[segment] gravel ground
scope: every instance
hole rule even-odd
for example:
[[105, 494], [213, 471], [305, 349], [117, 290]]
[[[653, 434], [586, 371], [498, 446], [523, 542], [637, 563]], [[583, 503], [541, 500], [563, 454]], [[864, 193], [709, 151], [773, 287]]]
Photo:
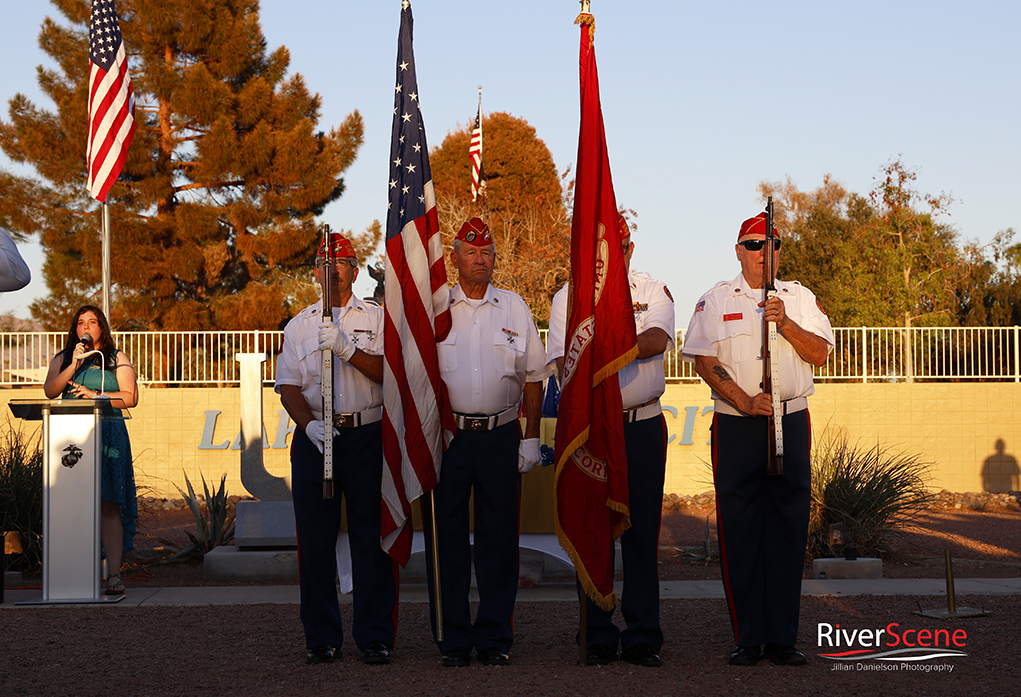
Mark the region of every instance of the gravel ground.
[[[471, 695], [794, 694], [832, 691], [843, 696], [891, 691], [909, 695], [1014, 694], [1021, 670], [1008, 658], [1021, 614], [1020, 596], [957, 596], [958, 605], [992, 610], [987, 617], [942, 621], [915, 616], [915, 610], [946, 607], [942, 597], [863, 596], [846, 598], [806, 597], [802, 602], [800, 647], [811, 660], [806, 667], [784, 668], [764, 664], [748, 669], [724, 665], [732, 643], [724, 600], [666, 600], [661, 607], [665, 637], [662, 669], [639, 668], [626, 664], [583, 668], [576, 665], [576, 606], [569, 603], [519, 602], [515, 614], [516, 641], [509, 667], [442, 669], [428, 630], [428, 609], [424, 603], [402, 603], [395, 662], [385, 667], [364, 667], [356, 650], [348, 644], [343, 660], [328, 666], [305, 666], [301, 628], [296, 607], [275, 605], [183, 607], [87, 607], [1, 608], [0, 616], [0, 691], [7, 695], [270, 695], [285, 694]], [[943, 548], [953, 549], [957, 577], [1021, 577], [1021, 510], [972, 505], [932, 510], [904, 537], [903, 548], [915, 556], [907, 565], [885, 565], [885, 576], [943, 578]], [[966, 633], [966, 656], [907, 663], [851, 662], [849, 670], [835, 670], [836, 662], [819, 657], [818, 624], [840, 624], [842, 628], [875, 629], [899, 622], [900, 628], [962, 630]], [[676, 550], [700, 545], [711, 507], [682, 504], [665, 512], [662, 538], [663, 580], [719, 578], [717, 563], [694, 562]], [[210, 585], [201, 579], [201, 565], [135, 567], [131, 586]], [[170, 511], [143, 514], [140, 530], [168, 541], [183, 542], [191, 515]], [[140, 537], [138, 559], [144, 560], [165, 543], [150, 537]], [[350, 605], [343, 605], [346, 627], [350, 628]]]
[[[993, 609], [990, 616], [942, 623], [911, 614], [920, 606], [927, 609], [940, 604], [937, 597], [868, 596], [847, 598], [804, 598], [801, 611], [802, 647], [811, 662], [805, 667], [778, 667], [765, 663], [749, 669], [724, 665], [731, 646], [724, 600], [670, 600], [663, 603], [662, 614], [666, 635], [662, 668], [640, 668], [623, 663], [583, 668], [576, 665], [575, 605], [562, 603], [518, 603], [515, 615], [516, 642], [509, 667], [442, 668], [427, 630], [427, 605], [403, 603], [394, 663], [383, 667], [363, 665], [349, 646], [342, 661], [326, 666], [304, 666], [300, 625], [295, 607], [274, 605], [189, 607], [74, 607], [0, 610], [0, 632], [4, 645], [0, 660], [0, 687], [5, 695], [321, 695], [359, 694], [376, 695], [663, 695], [808, 694], [871, 695], [877, 692], [908, 695], [1014, 694], [1021, 672], [1004, 651], [1012, 648], [1021, 604], [1019, 596], [958, 597], [960, 605]], [[966, 631], [966, 656], [925, 661], [925, 667], [940, 666], [940, 673], [907, 669], [921, 664], [891, 664], [898, 670], [834, 670], [835, 662], [818, 657], [815, 634], [819, 622], [863, 629], [885, 627], [895, 621], [903, 628], [948, 628]], [[344, 605], [345, 625], [350, 626], [350, 605]]]

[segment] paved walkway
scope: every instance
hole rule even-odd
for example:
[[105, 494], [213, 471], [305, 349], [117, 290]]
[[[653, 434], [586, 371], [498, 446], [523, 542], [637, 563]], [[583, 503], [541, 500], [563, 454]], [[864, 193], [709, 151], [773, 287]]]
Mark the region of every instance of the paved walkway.
[[[281, 586], [218, 586], [159, 588], [129, 588], [122, 601], [116, 603], [118, 607], [137, 606], [182, 606], [268, 604], [297, 604], [299, 600], [299, 587], [295, 585]], [[802, 594], [808, 596], [905, 595], [946, 595], [945, 581], [941, 579], [877, 579], [873, 580], [803, 580]], [[661, 598], [707, 599], [724, 597], [722, 582], [715, 580], [701, 581], [661, 581]], [[955, 595], [1021, 595], [1021, 578], [997, 578], [993, 579], [955, 579]], [[574, 584], [548, 584], [528, 589], [518, 589], [517, 600], [524, 602], [578, 602]], [[41, 600], [40, 590], [6, 589], [3, 607], [15, 607], [17, 602]], [[400, 602], [427, 603], [426, 584], [403, 584], [400, 589]], [[341, 602], [351, 602], [351, 595], [341, 595]], [[40, 605], [16, 605], [21, 608], [44, 607]], [[477, 593], [473, 587], [471, 599], [477, 600]]]

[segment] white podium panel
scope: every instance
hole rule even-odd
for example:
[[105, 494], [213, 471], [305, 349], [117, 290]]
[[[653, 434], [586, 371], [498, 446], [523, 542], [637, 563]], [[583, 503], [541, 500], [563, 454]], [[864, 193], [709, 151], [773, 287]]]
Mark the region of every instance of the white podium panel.
[[117, 603], [123, 596], [103, 596], [100, 585], [101, 441], [102, 415], [113, 414], [109, 399], [88, 400], [12, 400], [9, 404], [11, 411], [20, 418], [43, 421], [43, 583], [41, 600], [22, 601], [16, 604], [83, 603]]
[[99, 560], [100, 540], [100, 507], [93, 502], [100, 500], [101, 488], [100, 421], [98, 413], [80, 414], [50, 414], [44, 417], [44, 441], [48, 446], [44, 461], [44, 518], [43, 601], [99, 600], [100, 596]]

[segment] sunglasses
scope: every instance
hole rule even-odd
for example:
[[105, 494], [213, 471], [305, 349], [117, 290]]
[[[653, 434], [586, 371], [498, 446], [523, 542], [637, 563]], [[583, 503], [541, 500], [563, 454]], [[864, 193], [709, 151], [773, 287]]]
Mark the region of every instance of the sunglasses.
[[[753, 252], [761, 250], [766, 242], [765, 239], [755, 239], [751, 240], [746, 240], [737, 243], [742, 246], [747, 250]], [[779, 251], [782, 242], [780, 238], [775, 238], [775, 249]]]

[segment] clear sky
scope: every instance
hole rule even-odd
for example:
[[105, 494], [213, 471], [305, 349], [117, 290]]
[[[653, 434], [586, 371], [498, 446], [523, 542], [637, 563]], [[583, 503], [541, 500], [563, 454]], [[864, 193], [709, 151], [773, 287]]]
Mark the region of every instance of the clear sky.
[[[803, 191], [818, 188], [827, 172], [852, 191], [867, 194], [884, 164], [898, 157], [917, 172], [919, 191], [953, 195], [950, 222], [964, 238], [985, 241], [1009, 226], [1021, 232], [1018, 198], [1021, 145], [1019, 72], [1021, 68], [1021, 4], [1010, 0], [860, 0], [856, 3], [780, 0], [770, 3], [724, 0], [716, 3], [592, 0], [597, 25], [596, 49], [607, 138], [618, 203], [639, 212], [633, 267], [667, 282], [677, 302], [677, 326], [685, 327], [697, 297], [716, 282], [738, 275], [733, 246], [740, 222], [762, 210], [756, 184], [790, 177]], [[548, 146], [560, 171], [575, 163], [579, 126], [577, 0], [414, 0], [416, 61], [424, 120], [431, 147], [475, 114], [478, 86], [483, 86], [483, 112], [506, 111], [528, 120]], [[287, 46], [293, 72], [301, 73], [323, 100], [321, 128], [328, 130], [357, 108], [365, 120], [365, 141], [354, 166], [346, 173], [347, 192], [321, 218], [335, 228], [362, 230], [375, 219], [384, 220], [400, 0], [264, 0], [261, 16], [268, 47]], [[5, 40], [0, 43], [0, 95], [5, 101], [18, 91], [52, 109], [37, 89], [34, 66], [51, 64], [36, 42], [43, 17], [60, 15], [47, 1], [7, 2]], [[0, 295], [0, 311], [27, 317], [30, 300], [45, 294], [39, 247], [27, 244], [26, 257], [36, 276], [27, 290]], [[781, 277], [798, 278], [790, 268]], [[0, 154], [0, 167], [12, 165]], [[440, 221], [449, 228], [461, 221]]]

